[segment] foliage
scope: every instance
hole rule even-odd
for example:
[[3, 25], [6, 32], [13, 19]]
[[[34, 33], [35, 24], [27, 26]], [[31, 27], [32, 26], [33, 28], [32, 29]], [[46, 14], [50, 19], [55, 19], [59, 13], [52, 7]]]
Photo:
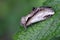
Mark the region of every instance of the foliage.
[[[6, 0], [6, 1], [1, 1], [0, 4], [2, 4], [0, 8], [2, 9], [0, 13], [0, 17], [2, 17], [0, 19], [3, 18], [2, 21], [0, 21], [0, 24], [2, 24], [0, 25], [0, 30], [2, 30], [2, 31], [0, 31], [1, 34], [3, 34], [5, 32], [6, 29], [12, 35], [12, 37], [14, 40], [60, 40], [60, 0]], [[31, 11], [32, 7], [40, 7], [40, 6], [51, 6], [54, 10], [55, 11], [55, 14], [51, 18], [47, 19], [48, 20], [42, 21], [42, 22], [39, 22], [32, 25], [31, 25], [27, 28], [27, 30], [25, 31], [24, 27], [20, 25], [20, 20], [22, 16], [27, 15]], [[2, 7], [2, 6], [4, 6]], [[4, 26], [3, 25], [4, 24]], [[3, 8], [3, 9], [2, 8]]]

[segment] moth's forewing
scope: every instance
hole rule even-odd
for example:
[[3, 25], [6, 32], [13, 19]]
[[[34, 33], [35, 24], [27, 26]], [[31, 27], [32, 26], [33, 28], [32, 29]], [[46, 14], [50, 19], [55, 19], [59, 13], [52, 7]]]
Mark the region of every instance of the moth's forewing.
[[36, 22], [44, 20], [48, 18], [48, 17], [52, 17], [50, 16], [54, 14], [54, 11], [50, 9], [46, 8], [46, 10], [39, 11], [39, 12], [35, 14], [37, 15], [35, 15], [30, 19], [26, 25], [28, 26], [29, 25]]

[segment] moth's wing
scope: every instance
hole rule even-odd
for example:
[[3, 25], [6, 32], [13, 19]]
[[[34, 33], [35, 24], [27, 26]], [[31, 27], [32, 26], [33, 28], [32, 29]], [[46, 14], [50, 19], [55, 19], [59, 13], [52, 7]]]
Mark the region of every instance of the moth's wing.
[[29, 25], [36, 22], [46, 19], [40, 16], [42, 15], [36, 14], [35, 16], [31, 18], [27, 24], [28, 25]]
[[43, 17], [45, 18], [49, 18], [54, 15], [47, 15]]
[[26, 23], [30, 17], [34, 15], [35, 11], [33, 11], [28, 14], [28, 15], [21, 18], [21, 23], [20, 21], [21, 25], [23, 25], [25, 28], [26, 24]]
[[40, 8], [37, 8], [33, 7], [33, 11], [29, 14], [26, 16], [26, 20], [29, 20], [27, 19], [35, 14], [35, 12]]
[[28, 19], [28, 18], [32, 16], [33, 14], [34, 16], [34, 11], [30, 12], [26, 17], [25, 15], [26, 22]]
[[54, 13], [54, 11], [52, 11], [49, 9], [50, 10], [40, 11], [36, 14], [36, 15], [31, 18], [27, 24], [28, 25], [29, 25], [36, 22], [41, 21], [46, 19], [48, 17], [44, 17], [48, 15], [53, 15]]
[[42, 6], [39, 8], [51, 8], [53, 7], [47, 6]]

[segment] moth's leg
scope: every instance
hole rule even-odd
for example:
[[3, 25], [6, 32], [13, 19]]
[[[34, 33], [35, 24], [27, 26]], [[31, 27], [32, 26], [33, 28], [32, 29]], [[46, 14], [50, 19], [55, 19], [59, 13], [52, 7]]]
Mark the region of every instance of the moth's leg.
[[24, 27], [25, 31], [27, 28], [27, 26], [25, 24]]

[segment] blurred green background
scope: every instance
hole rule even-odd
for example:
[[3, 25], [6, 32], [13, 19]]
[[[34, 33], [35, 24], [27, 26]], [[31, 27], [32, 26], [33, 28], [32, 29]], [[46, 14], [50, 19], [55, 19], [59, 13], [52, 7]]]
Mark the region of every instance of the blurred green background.
[[[60, 37], [60, 0], [0, 0], [0, 40], [55, 40], [56, 38], [56, 40], [60, 40], [59, 37]], [[24, 27], [20, 25], [20, 21], [21, 17], [26, 15], [30, 12], [31, 12], [33, 7], [40, 7], [41, 6], [50, 6], [54, 9], [55, 13], [55, 15], [51, 18], [43, 22], [40, 22], [30, 26], [27, 28], [27, 31], [24, 31]], [[58, 37], [58, 38], [57, 38], [57, 37]]]

